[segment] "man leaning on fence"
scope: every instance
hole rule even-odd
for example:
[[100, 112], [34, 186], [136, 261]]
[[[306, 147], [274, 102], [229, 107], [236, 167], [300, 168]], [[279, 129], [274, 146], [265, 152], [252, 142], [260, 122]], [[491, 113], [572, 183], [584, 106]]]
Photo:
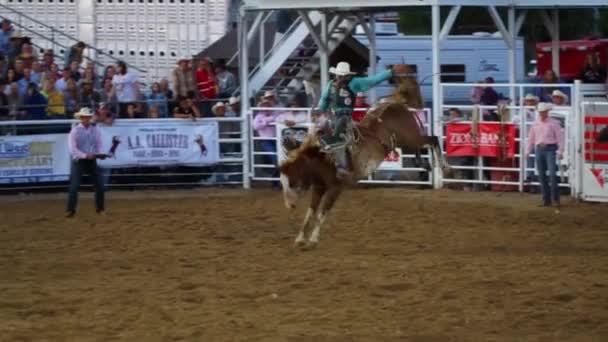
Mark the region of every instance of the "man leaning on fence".
[[539, 178], [543, 200], [541, 206], [551, 206], [552, 202], [556, 206], [560, 206], [560, 197], [558, 185], [557, 168], [557, 160], [562, 159], [564, 147], [563, 142], [564, 138], [560, 124], [558, 120], [549, 117], [549, 112], [552, 108], [551, 104], [547, 103], [538, 103], [538, 109], [539, 117], [529, 131], [526, 153], [527, 158], [534, 148], [535, 152], [537, 170], [539, 174]]
[[91, 124], [93, 114], [90, 109], [85, 107], [75, 114], [75, 117], [79, 119], [80, 123], [72, 128], [69, 134], [68, 141], [69, 151], [72, 159], [70, 177], [69, 194], [67, 208], [66, 217], [70, 218], [75, 215], [78, 198], [78, 192], [82, 178], [85, 173], [90, 175], [93, 180], [95, 191], [95, 204], [97, 214], [104, 214], [104, 187], [102, 179], [102, 174], [97, 165], [96, 159], [105, 159], [106, 154], [101, 154], [101, 135], [98, 127]]

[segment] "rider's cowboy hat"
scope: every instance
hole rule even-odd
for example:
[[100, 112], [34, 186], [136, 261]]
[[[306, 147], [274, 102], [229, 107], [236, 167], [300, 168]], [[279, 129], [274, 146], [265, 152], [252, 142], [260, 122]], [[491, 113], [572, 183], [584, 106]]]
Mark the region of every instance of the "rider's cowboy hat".
[[346, 62], [340, 62], [335, 66], [337, 67], [330, 67], [329, 72], [335, 75], [340, 76], [354, 75], [355, 73], [350, 71], [350, 64]]
[[365, 93], [361, 92], [358, 92], [356, 95], [356, 97], [366, 97]]
[[552, 110], [553, 108], [552, 104], [543, 102], [542, 102], [538, 104], [537, 109], [538, 112], [543, 112]]
[[561, 97], [566, 101], [568, 100], [568, 96], [561, 91], [556, 89], [552, 92], [552, 96], [557, 97]]
[[91, 117], [94, 115], [88, 107], [84, 107], [79, 110], [81, 111], [76, 112], [74, 115], [75, 118], [86, 117]]

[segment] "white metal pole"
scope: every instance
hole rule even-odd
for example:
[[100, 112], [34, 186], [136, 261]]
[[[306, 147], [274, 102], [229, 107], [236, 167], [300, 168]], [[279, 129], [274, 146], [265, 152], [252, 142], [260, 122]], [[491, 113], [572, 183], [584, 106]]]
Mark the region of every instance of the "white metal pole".
[[240, 30], [241, 41], [240, 44], [240, 68], [239, 70], [240, 74], [241, 92], [240, 90], [241, 102], [241, 117], [243, 121], [241, 121], [241, 137], [243, 140], [242, 147], [243, 165], [242, 169], [243, 175], [243, 188], [248, 189], [250, 188], [250, 163], [254, 162], [249, 157], [250, 140], [249, 137], [249, 94], [248, 63], [249, 55], [248, 57], [247, 26], [247, 19], [245, 13], [241, 13]]
[[[509, 49], [509, 59], [508, 57], [509, 65], [509, 83], [513, 84], [516, 83], [516, 54], [517, 44], [516, 37], [517, 35], [515, 21], [515, 8], [512, 6], [508, 8], [508, 29], [510, 37], [509, 38], [512, 43]], [[515, 105], [515, 87], [510, 85], [509, 91], [510, 95], [510, 99], [513, 101], [511, 105]]]
[[552, 68], [559, 78], [561, 73], [560, 68], [560, 51], [559, 46], [560, 38], [560, 34], [559, 9], [553, 9], [552, 12], [553, 38], [552, 36]]
[[[327, 49], [328, 45], [328, 32], [327, 13], [323, 12], [321, 18], [321, 41], [324, 47], [319, 47], [320, 53], [320, 70], [321, 86], [324, 87], [328, 83], [329, 79], [328, 71], [329, 67], [329, 58]], [[312, 31], [311, 34], [315, 34]]]
[[[440, 9], [440, 5], [432, 5], [432, 62], [433, 96], [433, 124], [434, 135], [439, 137], [442, 136], [441, 117], [440, 81], [441, 83], [440, 70]], [[442, 174], [440, 165], [434, 165], [433, 174], [434, 188], [438, 189], [442, 187]]]
[[[369, 14], [369, 22], [368, 26], [369, 28], [369, 34], [368, 38], [369, 42], [369, 63], [368, 76], [376, 75], [377, 69], [376, 56], [377, 52], [376, 45], [377, 47], [375, 28], [376, 23], [374, 14]], [[372, 103], [376, 103], [377, 93], [376, 89], [375, 87], [370, 90], [369, 95]]]
[[585, 171], [584, 166], [585, 141], [584, 136], [585, 127], [584, 118], [585, 114], [584, 112], [585, 108], [582, 106], [581, 85], [581, 80], [575, 80], [572, 97], [573, 119], [572, 117], [573, 127], [565, 135], [567, 140], [568, 135], [573, 134], [572, 143], [573, 147], [569, 152], [574, 165], [569, 165], [569, 169], [572, 170], [570, 176], [571, 196], [575, 198], [579, 199], [582, 192], [583, 175]]

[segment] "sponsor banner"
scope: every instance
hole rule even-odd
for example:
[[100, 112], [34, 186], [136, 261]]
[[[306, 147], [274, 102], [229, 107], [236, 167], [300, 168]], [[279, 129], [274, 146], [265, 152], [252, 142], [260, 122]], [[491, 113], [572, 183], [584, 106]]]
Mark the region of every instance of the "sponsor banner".
[[41, 182], [64, 181], [69, 179], [70, 158], [67, 146], [67, 135], [63, 134], [47, 134], [43, 135], [4, 136], [0, 138], [0, 183], [4, 184], [17, 183], [32, 183]]
[[300, 143], [302, 143], [308, 134], [310, 129], [308, 125], [302, 125], [302, 124], [289, 127], [281, 123], [277, 123], [276, 126], [277, 145], [278, 161], [279, 164], [287, 158], [287, 152], [284, 146], [284, 142], [287, 140], [294, 140]]
[[113, 155], [105, 160], [99, 160], [99, 166], [109, 168], [118, 168], [144, 166], [205, 166], [215, 164], [219, 161], [219, 147], [218, 122], [195, 121], [171, 122], [162, 121], [156, 122], [122, 122], [118, 121], [112, 126], [99, 125], [102, 137], [102, 152]]
[[[456, 123], [447, 124], [446, 141], [446, 151], [448, 156], [472, 156], [495, 157], [503, 156], [503, 146], [501, 142], [501, 124], [497, 123], [478, 123], [478, 135], [473, 137], [471, 124]], [[504, 124], [504, 132], [506, 136], [506, 157], [511, 158], [515, 155], [515, 149], [516, 147], [515, 140], [517, 129], [515, 125], [511, 124]]]

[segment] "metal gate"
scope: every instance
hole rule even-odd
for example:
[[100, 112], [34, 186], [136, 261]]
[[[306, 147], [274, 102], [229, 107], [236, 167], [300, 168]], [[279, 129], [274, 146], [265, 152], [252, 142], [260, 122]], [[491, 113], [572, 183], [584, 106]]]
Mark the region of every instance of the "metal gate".
[[608, 133], [608, 102], [581, 102], [581, 113], [578, 123], [576, 134], [578, 150], [576, 163], [577, 167], [576, 183], [577, 197], [585, 201], [608, 202], [608, 142], [599, 143], [598, 138], [603, 130]]

